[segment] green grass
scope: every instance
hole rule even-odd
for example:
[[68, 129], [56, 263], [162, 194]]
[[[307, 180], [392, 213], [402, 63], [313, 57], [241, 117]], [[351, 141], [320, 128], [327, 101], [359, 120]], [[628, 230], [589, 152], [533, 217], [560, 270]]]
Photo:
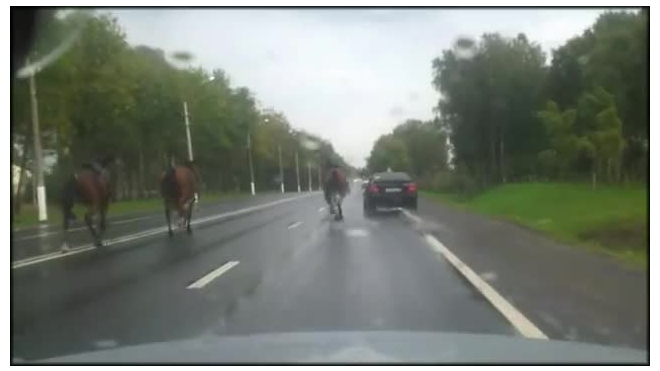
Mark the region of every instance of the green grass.
[[541, 183], [522, 183], [503, 185], [480, 194], [472, 198], [468, 198], [452, 194], [424, 191], [423, 194], [456, 207], [512, 221], [524, 226], [540, 231], [561, 241], [577, 244], [613, 255], [636, 266], [645, 266], [648, 260], [648, 188], [639, 185], [624, 187], [601, 186], [594, 190], [587, 184]]
[[[126, 200], [113, 203], [109, 206], [108, 213], [108, 217], [113, 217], [130, 214], [158, 211], [163, 211], [163, 202], [161, 198], [150, 198], [146, 199]], [[22, 227], [38, 225], [38, 211], [36, 207], [30, 203], [22, 204], [20, 215], [12, 218], [12, 227]], [[200, 203], [211, 203], [219, 201], [223, 199], [233, 199], [247, 197], [248, 193], [230, 193], [208, 192], [200, 195]], [[48, 209], [49, 223], [54, 224], [60, 224], [62, 220], [61, 212], [59, 205], [49, 204]], [[85, 205], [76, 204], [73, 211], [78, 217], [82, 217], [86, 211]]]

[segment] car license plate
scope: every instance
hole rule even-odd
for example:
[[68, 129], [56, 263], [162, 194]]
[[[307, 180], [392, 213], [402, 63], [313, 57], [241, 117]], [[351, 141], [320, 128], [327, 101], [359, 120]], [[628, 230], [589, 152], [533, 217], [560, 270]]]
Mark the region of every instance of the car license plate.
[[386, 193], [392, 193], [401, 192], [401, 188], [386, 188]]

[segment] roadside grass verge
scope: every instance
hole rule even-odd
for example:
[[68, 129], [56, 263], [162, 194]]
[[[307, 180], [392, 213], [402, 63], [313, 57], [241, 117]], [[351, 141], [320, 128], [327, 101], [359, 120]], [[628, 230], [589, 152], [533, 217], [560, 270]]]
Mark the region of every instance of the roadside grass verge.
[[631, 185], [627, 187], [601, 186], [594, 190], [588, 184], [548, 183], [519, 183], [505, 185], [486, 191], [471, 198], [455, 194], [427, 191], [421, 191], [423, 195], [458, 208], [504, 219], [541, 232], [563, 242], [580, 245], [595, 251], [605, 252], [637, 267], [646, 267], [648, 260], [649, 235], [648, 230], [648, 188], [641, 185]]
[[[110, 218], [125, 215], [145, 213], [159, 211], [163, 211], [163, 202], [161, 198], [148, 198], [144, 199], [124, 200], [116, 202], [110, 204], [107, 216]], [[12, 228], [17, 227], [23, 227], [38, 225], [38, 211], [36, 206], [30, 203], [22, 204], [20, 215], [12, 218]], [[248, 197], [250, 193], [233, 193], [207, 192], [200, 196], [200, 204], [213, 203], [225, 199], [236, 199]], [[49, 224], [61, 224], [62, 218], [60, 206], [56, 204], [49, 204], [47, 209]], [[73, 212], [81, 221], [86, 211], [86, 206], [79, 204], [75, 204]]]

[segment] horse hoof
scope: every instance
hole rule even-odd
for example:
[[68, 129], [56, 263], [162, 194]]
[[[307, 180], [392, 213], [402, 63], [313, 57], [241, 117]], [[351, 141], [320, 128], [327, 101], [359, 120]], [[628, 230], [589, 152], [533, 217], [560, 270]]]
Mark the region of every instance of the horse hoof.
[[173, 237], [173, 231], [172, 230], [168, 230], [168, 235], [169, 237]]
[[187, 234], [190, 234], [188, 235], [192, 234], [192, 230], [189, 226], [187, 229]]
[[99, 240], [95, 242], [95, 246], [98, 248], [104, 247], [103, 246], [103, 245], [102, 241]]

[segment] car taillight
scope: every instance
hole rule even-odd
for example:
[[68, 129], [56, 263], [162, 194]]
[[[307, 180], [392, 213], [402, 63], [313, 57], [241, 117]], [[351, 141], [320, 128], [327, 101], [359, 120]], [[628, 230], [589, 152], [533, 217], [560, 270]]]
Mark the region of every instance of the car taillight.
[[371, 184], [368, 189], [372, 193], [378, 193], [379, 191], [379, 189], [377, 185], [373, 184]]
[[416, 192], [417, 190], [416, 184], [414, 183], [410, 183], [408, 186], [408, 192], [413, 193], [411, 192]]

